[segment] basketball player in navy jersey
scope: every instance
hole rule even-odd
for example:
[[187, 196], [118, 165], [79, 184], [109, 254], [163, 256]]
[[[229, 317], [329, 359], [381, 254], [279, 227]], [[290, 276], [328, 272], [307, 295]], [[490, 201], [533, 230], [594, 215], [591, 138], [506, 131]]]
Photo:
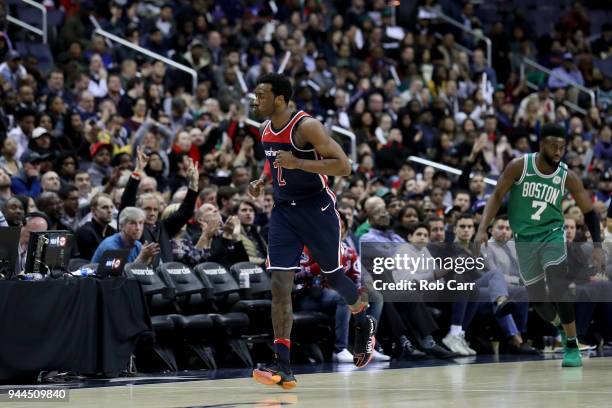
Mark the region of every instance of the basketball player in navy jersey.
[[[292, 95], [292, 85], [286, 77], [278, 74], [265, 74], [258, 79], [253, 106], [254, 113], [260, 118], [270, 118], [260, 126], [260, 134], [265, 154], [271, 169], [275, 201], [269, 224], [269, 242], [267, 267], [271, 272], [272, 300], [272, 320], [275, 338], [275, 362], [268, 367], [255, 369], [253, 373], [254, 380], [267, 385], [277, 384], [288, 390], [296, 386], [296, 380], [290, 368], [290, 336], [293, 320], [291, 295], [295, 273], [299, 268], [300, 259], [304, 246], [308, 248], [326, 276], [331, 287], [344, 297], [354, 315], [356, 324], [354, 355], [354, 364], [358, 367], [364, 367], [371, 359], [375, 344], [374, 334], [376, 322], [371, 316], [366, 315], [367, 295], [359, 293], [354, 283], [345, 275], [341, 261], [340, 219], [336, 207], [335, 197], [327, 184], [327, 176], [348, 176], [351, 171], [349, 160], [339, 145], [328, 136], [322, 124], [303, 111], [292, 112], [288, 105]], [[263, 189], [263, 177], [249, 184], [249, 193], [257, 198]]]

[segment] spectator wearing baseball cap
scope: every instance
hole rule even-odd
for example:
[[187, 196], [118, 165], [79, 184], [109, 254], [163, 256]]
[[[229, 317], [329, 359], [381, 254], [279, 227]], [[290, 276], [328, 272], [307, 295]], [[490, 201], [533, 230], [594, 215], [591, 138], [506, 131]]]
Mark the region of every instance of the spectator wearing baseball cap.
[[580, 85], [584, 85], [584, 80], [582, 74], [573, 63], [573, 55], [569, 52], [567, 52], [562, 55], [562, 65], [553, 69], [548, 81], [548, 86], [552, 89], [563, 88], [567, 87], [571, 83], [576, 83]]
[[43, 127], [38, 127], [33, 130], [28, 146], [28, 149], [36, 152], [44, 156], [48, 156], [54, 158], [57, 150], [53, 145], [55, 140], [49, 132], [48, 130]]
[[23, 167], [21, 171], [17, 175], [12, 177], [11, 184], [11, 189], [14, 195], [25, 195], [34, 198], [38, 196], [41, 192], [40, 169], [40, 163], [43, 157], [35, 151], [28, 151], [22, 155], [21, 160]]
[[17, 89], [19, 80], [23, 78], [27, 75], [27, 71], [21, 63], [21, 56], [19, 52], [15, 50], [12, 50], [7, 53], [4, 63], [0, 64], [0, 73], [9, 84], [10, 82], [12, 89]]
[[112, 169], [111, 162], [113, 146], [109, 143], [101, 142], [97, 142], [90, 147], [90, 152], [93, 159], [92, 164], [88, 170], [92, 187], [98, 187], [102, 185], [103, 180], [106, 176], [110, 176]]

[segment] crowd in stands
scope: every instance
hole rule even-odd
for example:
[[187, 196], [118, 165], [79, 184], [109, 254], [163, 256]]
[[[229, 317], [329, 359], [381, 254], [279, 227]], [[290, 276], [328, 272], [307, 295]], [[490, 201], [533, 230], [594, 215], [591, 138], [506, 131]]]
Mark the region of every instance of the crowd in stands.
[[[505, 313], [509, 298], [524, 296], [507, 218], [497, 217], [491, 229], [490, 263], [485, 274], [473, 277], [487, 298], [453, 303], [451, 310], [434, 308], [416, 298], [405, 304], [387, 302], [372, 289], [372, 275], [359, 269], [359, 242], [409, 242], [416, 254], [435, 250], [434, 242], [456, 243], [471, 257], [469, 246], [492, 187], [486, 178], [496, 179], [511, 159], [538, 150], [538, 133], [545, 123], [560, 123], [570, 134], [565, 161], [583, 180], [592, 196], [606, 242], [612, 242], [612, 225], [605, 223], [612, 192], [612, 72], [597, 70], [592, 59], [612, 58], [612, 25], [591, 26], [583, 4], [571, 4], [549, 33], [539, 38], [519, 14], [486, 23], [478, 17], [478, 6], [466, 1], [455, 12], [466, 27], [479, 30], [492, 39], [492, 65], [488, 64], [485, 45], [435, 18], [436, 10], [446, 10], [446, 1], [422, 0], [413, 8], [392, 8], [384, 0], [226, 1], [54, 0], [43, 4], [65, 14], [50, 42], [55, 67], [43, 73], [35, 57], [18, 51], [14, 44], [24, 35], [13, 26], [0, 27], [0, 224], [23, 227], [18, 268], [25, 264], [28, 232], [64, 228], [77, 236], [73, 257], [97, 261], [105, 249], [130, 248], [129, 260], [156, 265], [175, 260], [191, 267], [208, 260], [227, 266], [245, 260], [264, 266], [267, 253], [267, 224], [274, 200], [270, 185], [261, 199], [253, 200], [246, 191], [248, 184], [266, 170], [257, 127], [248, 124], [248, 97], [260, 75], [282, 69], [294, 84], [294, 109], [307, 111], [330, 127], [338, 126], [356, 134], [357, 148], [352, 175], [332, 180], [344, 229], [343, 256], [347, 274], [371, 297], [370, 313], [379, 319], [403, 358], [476, 354], [466, 340], [472, 320], [483, 314], [493, 315], [511, 352], [534, 353], [527, 341], [529, 306], [527, 299], [515, 301], [511, 314]], [[297, 277], [296, 308], [328, 311], [336, 318], [335, 359], [352, 362], [348, 346], [349, 307], [327, 286], [314, 261], [305, 253]], [[195, 90], [190, 76], [95, 34], [94, 20], [105, 30], [197, 71]], [[592, 319], [607, 319], [602, 327], [612, 328], [612, 310], [608, 304], [584, 304], [578, 307], [579, 340], [588, 343]], [[572, 242], [589, 241], [582, 213], [568, 195], [563, 207]], [[537, 77], [534, 89], [519, 74], [522, 59], [528, 57], [551, 69], [555, 75]], [[594, 283], [612, 291], [607, 275], [579, 267], [581, 286]], [[413, 155], [460, 169], [461, 177], [408, 160]], [[595, 103], [569, 84], [574, 82], [595, 91]], [[422, 271], [423, 280], [445, 279], [445, 271]], [[386, 359], [380, 347], [376, 358]], [[602, 334], [612, 341], [612, 331]]]

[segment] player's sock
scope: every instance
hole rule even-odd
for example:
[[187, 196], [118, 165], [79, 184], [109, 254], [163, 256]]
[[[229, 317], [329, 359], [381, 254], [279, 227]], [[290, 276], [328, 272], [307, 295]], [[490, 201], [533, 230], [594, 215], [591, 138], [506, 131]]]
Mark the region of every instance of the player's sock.
[[557, 327], [561, 341], [563, 347], [566, 347], [567, 341], [567, 336], [564, 329], [562, 324], [560, 322], [559, 324], [555, 326]]
[[450, 333], [452, 336], [456, 336], [461, 334], [463, 331], [462, 326], [460, 325], [451, 325], [450, 328]]
[[577, 337], [568, 337], [567, 340], [566, 347], [569, 348], [578, 348], [578, 344]]
[[334, 271], [330, 272], [325, 272], [324, 275], [327, 278], [331, 288], [340, 294], [345, 300], [348, 305], [354, 305], [357, 301], [359, 297], [359, 294], [354, 282], [348, 277], [346, 275], [343, 268], [339, 268]]
[[279, 360], [289, 365], [290, 359], [290, 339], [276, 338], [274, 341], [274, 346], [275, 352]]

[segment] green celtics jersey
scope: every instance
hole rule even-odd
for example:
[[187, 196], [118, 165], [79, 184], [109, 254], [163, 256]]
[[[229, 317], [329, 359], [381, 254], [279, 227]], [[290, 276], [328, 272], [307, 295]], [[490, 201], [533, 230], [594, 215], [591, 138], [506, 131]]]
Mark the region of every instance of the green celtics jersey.
[[565, 183], [568, 171], [567, 165], [561, 161], [555, 173], [548, 175], [543, 174], [536, 168], [536, 153], [524, 155], [524, 165], [520, 179], [513, 184], [510, 190], [510, 195], [508, 207], [508, 214], [511, 227], [514, 233], [523, 236], [528, 236], [544, 234], [563, 228], [564, 220], [561, 204], [565, 190]]

